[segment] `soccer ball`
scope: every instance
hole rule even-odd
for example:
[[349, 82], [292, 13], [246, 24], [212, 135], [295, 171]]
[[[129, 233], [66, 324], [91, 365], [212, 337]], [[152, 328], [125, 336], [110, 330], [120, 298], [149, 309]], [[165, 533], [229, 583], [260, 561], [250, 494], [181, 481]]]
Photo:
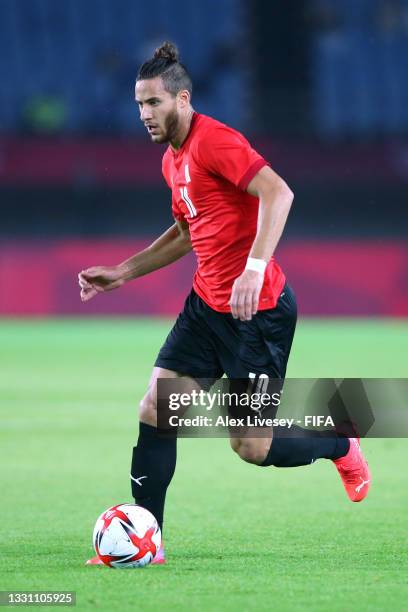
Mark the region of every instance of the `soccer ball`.
[[160, 547], [161, 541], [161, 532], [155, 517], [147, 510], [140, 506], [132, 504], [119, 504], [108, 509], [100, 515], [96, 522], [93, 533], [93, 542], [96, 553], [100, 560], [106, 565], [113, 568], [129, 568], [146, 566], [154, 559]]

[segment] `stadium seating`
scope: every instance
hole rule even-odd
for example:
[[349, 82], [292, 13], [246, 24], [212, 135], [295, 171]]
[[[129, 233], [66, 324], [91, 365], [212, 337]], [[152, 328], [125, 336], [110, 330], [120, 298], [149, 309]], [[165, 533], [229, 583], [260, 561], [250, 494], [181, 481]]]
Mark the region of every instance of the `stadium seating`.
[[[133, 86], [138, 66], [163, 39], [172, 39], [179, 45], [182, 56], [193, 77], [195, 87], [194, 102], [198, 110], [225, 120], [239, 128], [252, 123], [245, 115], [248, 104], [245, 92], [250, 89], [250, 76], [239, 56], [242, 37], [249, 25], [245, 16], [244, 3], [238, 0], [207, 0], [203, 2], [156, 0], [153, 6], [141, 0], [85, 0], [0, 0], [0, 133], [32, 131], [87, 133], [134, 133], [142, 130], [133, 98]], [[408, 54], [408, 2], [393, 3], [388, 0], [311, 0], [310, 5], [315, 7], [317, 16], [310, 44], [311, 108], [315, 131], [328, 138], [361, 137], [395, 134], [408, 131], [408, 83], [406, 65]], [[56, 114], [51, 120], [43, 119], [47, 112]], [[401, 19], [391, 11], [402, 10]], [[304, 122], [310, 115], [306, 109]]]
[[399, 20], [398, 15], [385, 17], [381, 11], [398, 9], [384, 0], [344, 0], [338, 3], [331, 0], [318, 0], [319, 6], [331, 11], [331, 27], [325, 28], [314, 37], [311, 49], [311, 69], [315, 126], [322, 135], [336, 137], [390, 135], [408, 131], [408, 85], [406, 59], [408, 55], [408, 3], [400, 3], [406, 9]]
[[224, 44], [226, 39], [237, 40], [240, 31], [239, 4], [233, 0], [210, 0], [203, 2], [155, 0], [153, 20], [151, 16], [152, 5], [136, 0], [121, 0], [120, 4], [105, 0], [66, 0], [59, 2], [52, 0], [0, 0], [0, 75], [2, 79], [2, 89], [0, 93], [0, 131], [7, 132], [19, 129], [37, 129], [27, 117], [26, 109], [32, 100], [42, 96], [53, 99], [67, 107], [61, 130], [100, 132], [131, 132], [140, 129], [133, 94], [134, 79], [138, 66], [163, 39], [172, 39], [179, 45], [183, 58], [195, 81], [207, 81], [207, 88], [199, 87], [195, 102], [198, 108], [203, 106], [208, 113], [217, 115], [219, 107], [223, 105], [225, 86], [223, 74], [229, 83], [233, 83], [232, 102], [228, 107], [228, 118], [236, 125], [240, 124], [242, 109], [240, 102], [245, 76], [236, 64], [218, 66], [215, 60], [217, 48]]

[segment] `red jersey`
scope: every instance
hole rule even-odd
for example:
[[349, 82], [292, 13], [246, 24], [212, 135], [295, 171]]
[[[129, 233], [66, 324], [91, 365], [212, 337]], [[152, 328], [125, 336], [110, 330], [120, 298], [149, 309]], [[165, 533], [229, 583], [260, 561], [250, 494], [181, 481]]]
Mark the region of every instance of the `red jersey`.
[[[162, 168], [165, 179], [172, 191], [172, 215], [179, 220], [188, 221], [192, 245], [198, 259], [198, 267], [194, 277], [193, 287], [197, 294], [213, 309], [220, 312], [230, 312], [229, 302], [234, 281], [243, 271], [257, 231], [259, 199], [249, 194], [246, 190], [251, 180], [267, 162], [256, 152], [239, 132], [207, 116], [194, 113], [189, 133], [178, 152], [169, 146], [163, 156]], [[272, 257], [267, 266], [259, 301], [259, 310], [274, 308], [285, 283], [285, 275]]]

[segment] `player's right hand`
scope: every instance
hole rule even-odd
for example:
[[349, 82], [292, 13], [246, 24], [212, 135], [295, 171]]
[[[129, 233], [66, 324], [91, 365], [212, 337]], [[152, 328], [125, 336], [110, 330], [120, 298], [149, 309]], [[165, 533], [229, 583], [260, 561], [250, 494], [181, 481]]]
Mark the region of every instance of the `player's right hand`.
[[123, 274], [123, 270], [118, 266], [109, 267], [101, 266], [95, 266], [82, 271], [78, 275], [78, 279], [81, 290], [81, 300], [84, 302], [89, 300], [94, 297], [97, 293], [113, 290], [121, 286], [125, 281]]

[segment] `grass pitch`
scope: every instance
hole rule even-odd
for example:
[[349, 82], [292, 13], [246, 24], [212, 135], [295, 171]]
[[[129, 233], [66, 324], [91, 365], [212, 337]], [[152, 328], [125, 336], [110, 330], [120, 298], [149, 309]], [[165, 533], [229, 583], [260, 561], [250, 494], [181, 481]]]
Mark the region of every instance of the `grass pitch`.
[[[180, 440], [177, 472], [168, 493], [165, 536], [168, 565], [121, 572], [82, 564], [92, 554], [91, 537], [94, 520], [107, 506], [130, 500], [129, 470], [131, 450], [137, 437], [137, 403], [145, 389], [153, 359], [171, 323], [149, 320], [79, 320], [75, 321], [1, 321], [0, 330], [1, 493], [0, 590], [75, 590], [79, 609], [124, 610], [323, 610], [401, 610], [408, 600], [407, 525], [408, 492], [406, 474], [408, 448], [406, 440], [369, 440], [362, 442], [373, 473], [374, 484], [367, 500], [361, 504], [349, 503], [332, 463], [322, 460], [312, 466], [282, 470], [247, 465], [232, 454], [227, 440]], [[293, 351], [288, 376], [406, 377], [408, 347], [406, 322], [356, 321], [300, 321]]]

